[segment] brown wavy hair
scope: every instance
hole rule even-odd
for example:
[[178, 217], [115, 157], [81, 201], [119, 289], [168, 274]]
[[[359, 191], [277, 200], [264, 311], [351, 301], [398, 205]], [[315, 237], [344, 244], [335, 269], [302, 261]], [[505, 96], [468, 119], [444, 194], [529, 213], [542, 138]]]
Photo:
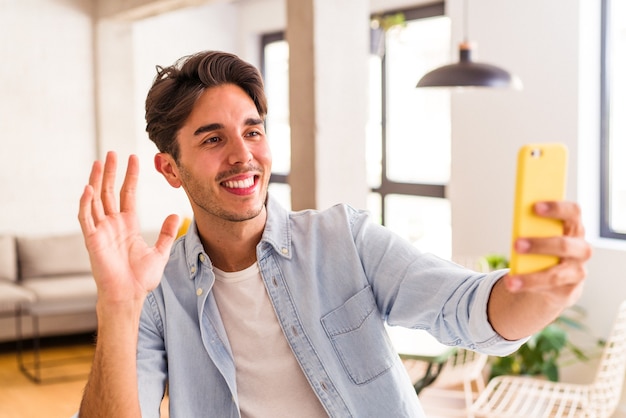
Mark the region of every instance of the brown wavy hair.
[[147, 96], [145, 105], [146, 131], [149, 137], [156, 145], [160, 152], [169, 153], [177, 163], [179, 159], [179, 147], [177, 139], [178, 132], [189, 116], [197, 99], [206, 89], [226, 84], [234, 84], [243, 89], [253, 101], [259, 114], [263, 120], [267, 114], [267, 103], [262, 78], [257, 68], [233, 54], [219, 51], [205, 51], [180, 58], [173, 65], [166, 67], [156, 66], [157, 74]]

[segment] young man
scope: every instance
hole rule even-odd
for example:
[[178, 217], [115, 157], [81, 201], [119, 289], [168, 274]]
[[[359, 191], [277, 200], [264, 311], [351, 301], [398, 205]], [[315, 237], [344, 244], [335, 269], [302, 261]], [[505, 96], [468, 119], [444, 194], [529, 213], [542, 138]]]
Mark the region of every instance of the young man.
[[584, 282], [584, 263], [590, 256], [590, 246], [585, 242], [577, 204], [545, 202], [534, 207], [540, 215], [564, 220], [565, 237], [519, 240], [517, 251], [558, 255], [561, 264], [543, 272], [514, 277], [502, 271], [481, 275], [416, 250], [413, 246], [368, 219], [366, 214], [341, 204], [324, 211], [285, 212], [267, 193], [272, 159], [263, 127], [267, 110], [261, 77], [255, 68], [231, 54], [208, 51], [184, 58], [171, 67], [160, 68], [146, 101], [147, 132], [160, 150], [154, 164], [171, 186], [184, 188], [192, 206], [195, 218], [187, 234], [173, 244], [178, 221], [174, 214], [166, 219], [154, 248], [141, 239], [135, 208], [135, 190], [139, 173], [137, 157], [130, 156], [118, 206], [114, 193], [116, 155], [109, 153], [104, 164], [96, 161], [80, 203], [79, 217], [98, 289], [98, 339], [93, 367], [80, 409], [80, 416], [148, 417], [157, 415], [167, 386], [171, 417], [423, 417], [423, 412], [404, 369], [385, 334], [384, 323], [428, 330], [442, 342], [493, 354], [506, 354], [516, 349], [528, 335], [542, 328], [578, 298]]

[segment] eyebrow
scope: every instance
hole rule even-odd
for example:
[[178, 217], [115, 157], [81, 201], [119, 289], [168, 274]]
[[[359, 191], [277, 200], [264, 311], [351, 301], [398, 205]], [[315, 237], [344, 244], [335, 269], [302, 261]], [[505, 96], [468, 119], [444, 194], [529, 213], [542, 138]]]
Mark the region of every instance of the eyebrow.
[[[212, 123], [201, 126], [194, 131], [194, 136], [196, 136], [208, 132], [223, 129], [225, 125], [218, 123]], [[259, 118], [247, 118], [244, 123], [247, 126], [263, 125], [263, 120]]]

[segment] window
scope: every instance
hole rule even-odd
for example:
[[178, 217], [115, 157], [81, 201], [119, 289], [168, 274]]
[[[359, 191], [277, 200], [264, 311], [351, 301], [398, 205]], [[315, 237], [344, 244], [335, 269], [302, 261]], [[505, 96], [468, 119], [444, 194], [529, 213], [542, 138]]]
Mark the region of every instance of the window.
[[602, 237], [626, 239], [626, 166], [622, 160], [626, 152], [626, 119], [620, 115], [626, 114], [626, 80], [622, 75], [626, 73], [626, 2], [619, 0], [602, 0], [602, 57], [601, 100], [601, 222], [600, 231]]
[[451, 257], [450, 203], [445, 197], [445, 189], [450, 173], [450, 92], [440, 89], [416, 89], [415, 85], [421, 76], [433, 68], [448, 62], [450, 58], [450, 20], [443, 15], [443, 6], [436, 5], [401, 11], [406, 16], [406, 26], [393, 28], [386, 33], [385, 47], [382, 56], [373, 53], [370, 59], [370, 119], [368, 130], [368, 182], [372, 191], [367, 208], [377, 216], [380, 222], [410, 241], [423, 251], [432, 252], [444, 257]]
[[[367, 129], [367, 178], [371, 189], [367, 208], [377, 220], [413, 243], [422, 250], [450, 258], [451, 249], [450, 206], [445, 196], [445, 187], [449, 179], [450, 167], [450, 94], [446, 90], [432, 89], [417, 90], [415, 86], [420, 77], [433, 68], [450, 61], [450, 21], [444, 14], [443, 3], [392, 12], [388, 14], [404, 13], [406, 26], [386, 32], [383, 53], [372, 53], [370, 60], [370, 118]], [[281, 32], [262, 36], [262, 67], [269, 106], [267, 129], [273, 152], [274, 167], [270, 187], [273, 193], [289, 208], [290, 192], [287, 182], [290, 166], [290, 140], [288, 98], [288, 46]]]
[[272, 153], [273, 162], [269, 188], [273, 196], [277, 198], [285, 208], [291, 208], [291, 190], [287, 179], [290, 169], [290, 150], [289, 99], [288, 65], [289, 51], [287, 43], [282, 32], [264, 35], [261, 40], [262, 54], [261, 70], [263, 74], [269, 110], [266, 120], [266, 129]]

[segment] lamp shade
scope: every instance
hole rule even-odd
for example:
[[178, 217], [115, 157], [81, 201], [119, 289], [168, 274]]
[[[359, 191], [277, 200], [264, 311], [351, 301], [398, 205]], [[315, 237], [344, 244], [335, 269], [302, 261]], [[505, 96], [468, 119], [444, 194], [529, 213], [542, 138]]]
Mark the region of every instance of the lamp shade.
[[521, 81], [515, 76], [503, 69], [493, 65], [482, 63], [473, 62], [471, 59], [471, 47], [469, 43], [465, 42], [460, 45], [459, 52], [459, 62], [457, 63], [443, 66], [429, 72], [420, 79], [416, 87], [478, 87], [507, 88], [522, 89]]

